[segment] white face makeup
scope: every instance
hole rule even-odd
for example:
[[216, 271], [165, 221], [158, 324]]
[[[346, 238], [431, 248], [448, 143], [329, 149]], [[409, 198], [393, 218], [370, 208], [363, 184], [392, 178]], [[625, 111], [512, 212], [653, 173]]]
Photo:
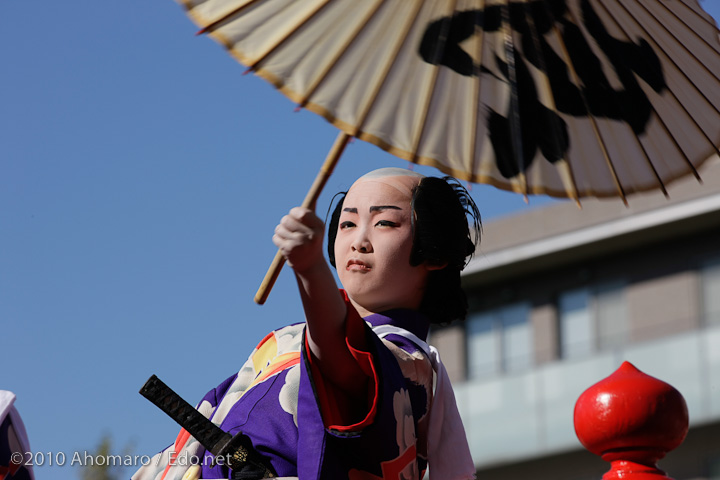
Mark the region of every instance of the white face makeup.
[[410, 202], [413, 188], [419, 183], [421, 176], [417, 174], [397, 176], [396, 168], [391, 170], [392, 177], [374, 172], [361, 178], [352, 186], [344, 200], [334, 247], [337, 272], [343, 286], [361, 315], [380, 312], [394, 308], [406, 308], [417, 309], [421, 302], [429, 269], [425, 265], [411, 266], [409, 261], [413, 243]]

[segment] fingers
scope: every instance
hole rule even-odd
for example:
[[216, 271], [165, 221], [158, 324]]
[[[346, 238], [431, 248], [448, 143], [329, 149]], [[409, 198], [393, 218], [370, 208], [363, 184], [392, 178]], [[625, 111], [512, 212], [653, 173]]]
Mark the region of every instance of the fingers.
[[295, 207], [284, 217], [276, 228], [273, 237], [273, 242], [281, 251], [290, 265], [297, 270], [299, 268], [305, 268], [313, 263], [323, 259], [322, 248], [322, 243], [324, 231], [324, 223], [315, 214], [312, 210], [300, 207]]
[[284, 249], [291, 248], [312, 242], [315, 236], [315, 232], [310, 228], [294, 220], [286, 215], [275, 229], [273, 241], [279, 248]]
[[280, 239], [289, 241], [298, 240], [312, 241], [314, 237], [318, 235], [322, 236], [324, 228], [324, 224], [312, 211], [299, 207], [291, 209], [290, 213], [282, 218], [280, 224], [275, 228], [275, 233]]
[[324, 230], [324, 224], [322, 220], [315, 214], [313, 210], [307, 208], [301, 207], [293, 207], [290, 211], [288, 216], [311, 228], [315, 229]]

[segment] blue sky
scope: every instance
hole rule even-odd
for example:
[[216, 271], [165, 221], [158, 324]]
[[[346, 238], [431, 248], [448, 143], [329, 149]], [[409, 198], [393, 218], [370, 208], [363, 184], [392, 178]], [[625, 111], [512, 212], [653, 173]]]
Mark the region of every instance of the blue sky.
[[[4, 0], [0, 22], [0, 296], [0, 329], [5, 360], [0, 371], [0, 389], [13, 390], [34, 451], [67, 458], [94, 446], [104, 432], [111, 434], [118, 449], [131, 441], [137, 454], [152, 454], [173, 441], [179, 427], [137, 393], [147, 378], [155, 373], [191, 403], [240, 367], [255, 344], [271, 329], [303, 319], [291, 271], [284, 271], [264, 307], [254, 304], [253, 297], [275, 252], [270, 236], [281, 215], [302, 200], [336, 135], [336, 129], [309, 112], [294, 112], [294, 105], [263, 81], [249, 74], [212, 40], [194, 35], [196, 29], [179, 6], [169, 0], [151, 2]], [[375, 168], [408, 164], [360, 141], [350, 144], [319, 202], [318, 211], [323, 216], [333, 193], [347, 188], [358, 175]], [[528, 208], [520, 196], [475, 184], [471, 190], [486, 220], [547, 203], [548, 198], [532, 197]], [[71, 467], [50, 467], [36, 467], [36, 478], [70, 479], [78, 476]], [[706, 0], [703, 4], [716, 18], [720, 17], [720, 1]], [[419, 168], [422, 173], [437, 174], [435, 170]]]

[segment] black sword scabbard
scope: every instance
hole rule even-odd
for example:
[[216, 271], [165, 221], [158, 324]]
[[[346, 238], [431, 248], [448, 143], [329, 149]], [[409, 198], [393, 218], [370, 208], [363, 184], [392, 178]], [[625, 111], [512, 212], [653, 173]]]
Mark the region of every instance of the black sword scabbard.
[[241, 433], [232, 436], [215, 425], [182, 398], [156, 376], [152, 375], [141, 389], [139, 393], [152, 402], [188, 432], [209, 451], [217, 458], [222, 457], [230, 469], [238, 472], [250, 469], [254, 471], [261, 470], [264, 476], [258, 478], [270, 478], [276, 476], [254, 449], [249, 438]]

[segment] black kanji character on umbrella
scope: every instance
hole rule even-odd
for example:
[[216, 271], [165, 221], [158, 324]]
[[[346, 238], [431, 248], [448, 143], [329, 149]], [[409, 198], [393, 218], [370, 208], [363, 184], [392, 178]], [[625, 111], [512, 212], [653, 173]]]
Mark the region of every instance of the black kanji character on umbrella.
[[[646, 40], [640, 39], [637, 43], [619, 40], [611, 36], [588, 0], [580, 0], [583, 24], [609, 62], [606, 67], [612, 67], [623, 89], [614, 90], [603, 70], [602, 63], [588, 44], [579, 26], [572, 21], [565, 0], [538, 0], [530, 3], [522, 2], [491, 6], [482, 10], [468, 10], [437, 20], [428, 25], [419, 48], [420, 55], [428, 63], [446, 66], [463, 75], [494, 74], [485, 67], [477, 68], [471, 57], [459, 44], [474, 35], [476, 25], [486, 32], [500, 32], [504, 20], [520, 38], [521, 51], [510, 52], [515, 65], [509, 65], [496, 54], [494, 58], [499, 71], [512, 86], [510, 110], [510, 118], [488, 108], [487, 125], [498, 168], [507, 179], [529, 168], [538, 149], [551, 164], [564, 157], [570, 145], [566, 124], [557, 114], [539, 101], [537, 89], [526, 61], [547, 75], [557, 111], [574, 116], [595, 116], [626, 122], [638, 136], [644, 132], [652, 112], [650, 101], [638, 83], [636, 75], [657, 92], [667, 88], [659, 59]], [[543, 37], [554, 29], [560, 34], [581, 86], [572, 83], [568, 66]], [[520, 140], [513, 144], [513, 131], [519, 131]]]

